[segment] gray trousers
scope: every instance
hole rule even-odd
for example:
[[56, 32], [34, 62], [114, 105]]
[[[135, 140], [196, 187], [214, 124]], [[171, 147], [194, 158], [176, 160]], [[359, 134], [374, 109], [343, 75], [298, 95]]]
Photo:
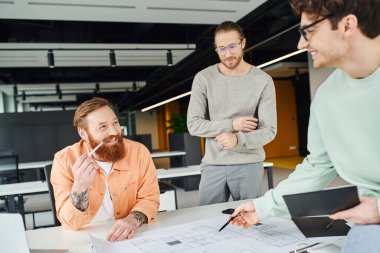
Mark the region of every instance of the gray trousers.
[[257, 163], [234, 165], [212, 165], [201, 163], [201, 179], [199, 187], [199, 201], [200, 205], [204, 205], [227, 202], [230, 196], [235, 200], [251, 199], [259, 197], [262, 195], [262, 187], [263, 165], [262, 161]]
[[372, 253], [376, 253], [380, 252], [380, 224], [373, 224], [369, 225], [354, 225], [350, 230], [343, 246], [342, 253], [355, 253], [359, 252]]

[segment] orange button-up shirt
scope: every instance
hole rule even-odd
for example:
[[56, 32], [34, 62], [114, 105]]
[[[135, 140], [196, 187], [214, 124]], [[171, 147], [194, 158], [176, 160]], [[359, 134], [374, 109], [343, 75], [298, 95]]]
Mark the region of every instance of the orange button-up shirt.
[[[159, 206], [160, 194], [157, 177], [157, 173], [150, 154], [147, 148], [141, 144], [130, 140], [123, 139], [127, 155], [122, 159], [114, 163], [108, 177], [108, 186], [113, 205], [115, 219], [125, 218], [132, 211], [138, 211], [144, 213], [148, 218], [148, 222], [156, 216]], [[83, 140], [60, 151], [55, 154], [51, 176], [51, 182], [53, 186], [57, 213], [57, 217], [64, 226], [74, 230], [78, 230], [93, 219], [102, 204], [105, 192], [105, 184], [106, 176], [102, 173], [101, 168], [97, 165], [97, 172], [92, 183], [88, 188], [89, 200], [89, 207], [83, 212], [79, 210], [71, 203], [70, 196], [74, 180], [72, 168], [77, 159], [82, 155], [89, 152], [87, 146]]]

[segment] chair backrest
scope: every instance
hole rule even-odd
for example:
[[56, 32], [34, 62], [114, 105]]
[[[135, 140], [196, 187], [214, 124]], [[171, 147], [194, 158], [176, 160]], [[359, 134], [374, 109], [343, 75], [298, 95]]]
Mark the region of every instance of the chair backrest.
[[20, 177], [18, 165], [19, 163], [19, 159], [18, 155], [12, 154], [14, 155], [0, 155], [0, 184], [15, 183], [20, 182]]
[[55, 203], [54, 190], [52, 185], [50, 181], [52, 166], [51, 164], [44, 166], [44, 170], [46, 178], [46, 179], [48, 186], [49, 194], [51, 202], [53, 215], [54, 219], [54, 225], [56, 226], [60, 226], [61, 224], [59, 220], [57, 218]]

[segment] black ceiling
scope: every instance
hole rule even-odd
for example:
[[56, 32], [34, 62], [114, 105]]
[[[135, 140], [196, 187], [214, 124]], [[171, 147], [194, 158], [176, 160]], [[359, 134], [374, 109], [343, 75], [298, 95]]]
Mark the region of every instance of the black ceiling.
[[[119, 110], [129, 110], [140, 109], [190, 90], [193, 76], [202, 69], [217, 62], [218, 58], [213, 49], [213, 32], [216, 26], [212, 25], [133, 23], [65, 21], [8, 20], [0, 19], [0, 42], [45, 43], [185, 43], [196, 44], [197, 50], [182, 61], [171, 67], [162, 66], [156, 67], [120, 67], [52, 68], [0, 68], [0, 83], [12, 85], [19, 83], [54, 83], [77, 82], [98, 82], [136, 80], [146, 80], [146, 86], [138, 92], [130, 93], [105, 94], [113, 103], [118, 105]], [[246, 35], [249, 48], [289, 28], [295, 26], [300, 19], [293, 14], [287, 1], [279, 0], [270, 0], [237, 22], [242, 26]], [[299, 37], [296, 31], [293, 29], [259, 46], [246, 53], [245, 59], [253, 64], [257, 65], [294, 51]], [[289, 59], [288, 61], [306, 61], [306, 55], [302, 54]], [[78, 102], [92, 96], [92, 94], [78, 96]]]

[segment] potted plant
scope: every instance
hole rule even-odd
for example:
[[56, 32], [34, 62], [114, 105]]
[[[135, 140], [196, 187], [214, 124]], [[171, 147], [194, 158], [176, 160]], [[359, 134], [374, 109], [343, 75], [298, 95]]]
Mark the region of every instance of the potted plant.
[[187, 124], [187, 120], [185, 115], [183, 115], [174, 113], [171, 115], [171, 119], [167, 121], [170, 125], [166, 128], [169, 129], [173, 129], [174, 133], [187, 133], [188, 131]]

